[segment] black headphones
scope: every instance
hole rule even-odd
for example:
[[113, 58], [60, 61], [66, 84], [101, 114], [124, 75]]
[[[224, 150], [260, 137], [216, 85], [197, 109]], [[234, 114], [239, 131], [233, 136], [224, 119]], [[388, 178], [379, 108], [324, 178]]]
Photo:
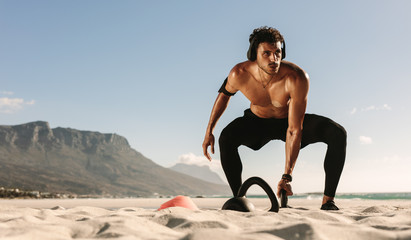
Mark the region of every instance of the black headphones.
[[[247, 53], [247, 56], [248, 60], [253, 61], [255, 61], [257, 58], [257, 53], [256, 51], [258, 46], [254, 46], [255, 44], [256, 37], [255, 36], [251, 39], [249, 49]], [[283, 40], [282, 43], [282, 58], [280, 59], [284, 59], [286, 56], [286, 49], [285, 40]]]

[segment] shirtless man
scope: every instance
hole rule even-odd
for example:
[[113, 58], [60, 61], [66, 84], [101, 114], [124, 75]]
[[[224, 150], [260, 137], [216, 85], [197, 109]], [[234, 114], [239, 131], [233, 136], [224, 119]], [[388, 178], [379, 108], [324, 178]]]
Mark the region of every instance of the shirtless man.
[[250, 109], [245, 110], [244, 116], [236, 119], [223, 129], [219, 139], [221, 163], [234, 196], [236, 196], [242, 183], [242, 165], [238, 150], [239, 145], [244, 145], [254, 150], [258, 150], [271, 140], [278, 139], [285, 141], [285, 169], [282, 177], [278, 184], [277, 196], [281, 189], [285, 189], [288, 195], [293, 195], [290, 183], [292, 179], [292, 174], [300, 149], [312, 143], [323, 142], [328, 145], [324, 163], [325, 176], [325, 189], [321, 209], [326, 210], [339, 210], [333, 201], [345, 160], [346, 140], [346, 132], [342, 126], [327, 118], [312, 114], [306, 114], [307, 98], [309, 86], [309, 78], [307, 73], [295, 64], [284, 60], [285, 54], [284, 38], [275, 28], [262, 27], [254, 30], [249, 39], [250, 45], [247, 55], [248, 61], [237, 64], [231, 71], [220, 89], [212, 110], [205, 137], [202, 147], [205, 156], [211, 161], [211, 157], [207, 149], [211, 146], [211, 153], [214, 153], [214, 145], [215, 141], [213, 133], [216, 124], [228, 105], [230, 97], [239, 91], [246, 96], [251, 103]]

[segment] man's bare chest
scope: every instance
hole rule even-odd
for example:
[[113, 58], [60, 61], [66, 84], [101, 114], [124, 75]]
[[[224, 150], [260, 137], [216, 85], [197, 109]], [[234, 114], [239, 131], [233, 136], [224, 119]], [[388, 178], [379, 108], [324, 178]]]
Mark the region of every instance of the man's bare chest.
[[289, 99], [290, 99], [290, 95], [286, 87], [285, 81], [276, 82], [268, 84], [265, 88], [260, 82], [254, 81], [250, 81], [242, 87], [244, 88], [240, 90], [254, 106], [255, 105], [262, 107], [279, 108], [283, 108], [288, 107]]

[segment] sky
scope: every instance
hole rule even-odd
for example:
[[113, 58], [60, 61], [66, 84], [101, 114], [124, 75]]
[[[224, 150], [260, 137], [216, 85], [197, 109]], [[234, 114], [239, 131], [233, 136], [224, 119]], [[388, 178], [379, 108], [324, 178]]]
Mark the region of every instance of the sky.
[[[43, 0], [0, 0], [0, 125], [15, 125], [39, 120], [49, 122], [51, 128], [62, 127], [118, 134], [125, 137], [133, 148], [161, 166], [170, 167], [179, 162], [209, 166], [222, 175], [218, 145], [211, 164], [202, 154], [202, 144], [211, 110], [219, 88], [233, 66], [245, 60], [248, 47], [248, 38], [253, 29], [263, 26], [275, 27], [281, 32], [287, 43], [287, 60], [296, 63], [310, 75], [310, 85], [307, 112], [326, 116], [344, 126], [348, 133], [347, 159], [337, 192], [384, 192], [411, 191], [411, 152], [409, 136], [411, 132], [410, 62], [411, 50], [411, 2], [398, 0], [298, 1], [233, 1], [145, 1], [83, 0], [65, 1]], [[275, 188], [284, 170], [285, 148], [282, 141], [272, 141], [257, 152], [242, 146], [239, 150], [244, 166], [243, 179], [259, 175]], [[324, 187], [323, 163], [327, 145], [318, 142], [301, 150], [293, 175], [293, 189], [295, 193], [322, 192]], [[230, 101], [228, 108], [217, 124], [214, 134], [217, 140], [222, 129], [250, 106], [248, 100], [238, 92]], [[249, 190], [259, 192], [258, 187], [254, 186]]]

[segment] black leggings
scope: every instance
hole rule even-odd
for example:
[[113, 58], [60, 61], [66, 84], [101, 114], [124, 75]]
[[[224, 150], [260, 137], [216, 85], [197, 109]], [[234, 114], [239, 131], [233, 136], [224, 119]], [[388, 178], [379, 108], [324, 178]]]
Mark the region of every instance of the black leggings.
[[[244, 145], [254, 150], [258, 150], [271, 140], [279, 139], [285, 142], [288, 125], [288, 119], [269, 119], [259, 118], [248, 109], [244, 111], [244, 116], [236, 119], [224, 128], [219, 139], [219, 143], [222, 166], [234, 196], [236, 196], [242, 183], [242, 165], [238, 150], [239, 145]], [[346, 132], [344, 128], [330, 119], [318, 115], [310, 114], [305, 114], [303, 125], [301, 148], [313, 143], [319, 142], [323, 142], [328, 145], [324, 163], [325, 175], [325, 187], [324, 194], [330, 197], [334, 197], [344, 164], [346, 152]]]

